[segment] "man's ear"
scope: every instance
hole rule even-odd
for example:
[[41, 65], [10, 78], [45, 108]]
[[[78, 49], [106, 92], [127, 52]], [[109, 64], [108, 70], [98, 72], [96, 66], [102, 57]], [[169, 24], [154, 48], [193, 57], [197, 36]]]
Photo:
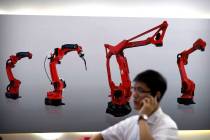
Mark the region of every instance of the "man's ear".
[[161, 95], [160, 91], [157, 91], [156, 97], [158, 102], [160, 102]]

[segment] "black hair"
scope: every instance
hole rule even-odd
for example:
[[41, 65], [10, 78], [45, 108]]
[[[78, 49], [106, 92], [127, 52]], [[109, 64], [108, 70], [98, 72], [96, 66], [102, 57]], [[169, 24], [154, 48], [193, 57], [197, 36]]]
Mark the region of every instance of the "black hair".
[[133, 81], [136, 82], [141, 82], [147, 85], [148, 89], [149, 87], [151, 91], [151, 94], [153, 97], [156, 96], [157, 92], [159, 91], [161, 94], [160, 99], [157, 100], [160, 101], [164, 95], [167, 88], [167, 82], [165, 78], [158, 72], [153, 70], [147, 70], [143, 72], [138, 74], [134, 79]]

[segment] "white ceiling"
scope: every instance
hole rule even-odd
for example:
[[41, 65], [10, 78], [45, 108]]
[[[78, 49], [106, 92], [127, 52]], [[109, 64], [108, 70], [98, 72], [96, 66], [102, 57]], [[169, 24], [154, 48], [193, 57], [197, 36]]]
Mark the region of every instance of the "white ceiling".
[[130, 17], [156, 17], [179, 18], [210, 18], [210, 0], [0, 0], [0, 14], [7, 14], [30, 15], [55, 15], [78, 16], [109, 16]]

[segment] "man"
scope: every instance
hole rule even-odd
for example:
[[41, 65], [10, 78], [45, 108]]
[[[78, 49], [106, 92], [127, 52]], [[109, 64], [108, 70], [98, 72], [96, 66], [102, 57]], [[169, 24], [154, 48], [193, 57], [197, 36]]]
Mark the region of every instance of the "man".
[[138, 114], [130, 117], [112, 126], [98, 134], [94, 136], [91, 140], [177, 140], [177, 126], [175, 122], [166, 114], [162, 110], [160, 106], [160, 102], [167, 88], [167, 84], [165, 78], [159, 73], [153, 70], [147, 70], [137, 75], [134, 79], [134, 87], [132, 87], [134, 107]]

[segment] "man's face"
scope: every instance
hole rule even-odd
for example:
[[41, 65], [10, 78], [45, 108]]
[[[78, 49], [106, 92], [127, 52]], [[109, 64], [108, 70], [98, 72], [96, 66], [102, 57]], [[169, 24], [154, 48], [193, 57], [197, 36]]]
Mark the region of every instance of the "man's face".
[[133, 88], [132, 86], [133, 97], [134, 107], [136, 110], [140, 110], [142, 108], [143, 104], [143, 102], [142, 102], [144, 98], [151, 94], [151, 90], [149, 89], [145, 83], [141, 82], [135, 82]]

